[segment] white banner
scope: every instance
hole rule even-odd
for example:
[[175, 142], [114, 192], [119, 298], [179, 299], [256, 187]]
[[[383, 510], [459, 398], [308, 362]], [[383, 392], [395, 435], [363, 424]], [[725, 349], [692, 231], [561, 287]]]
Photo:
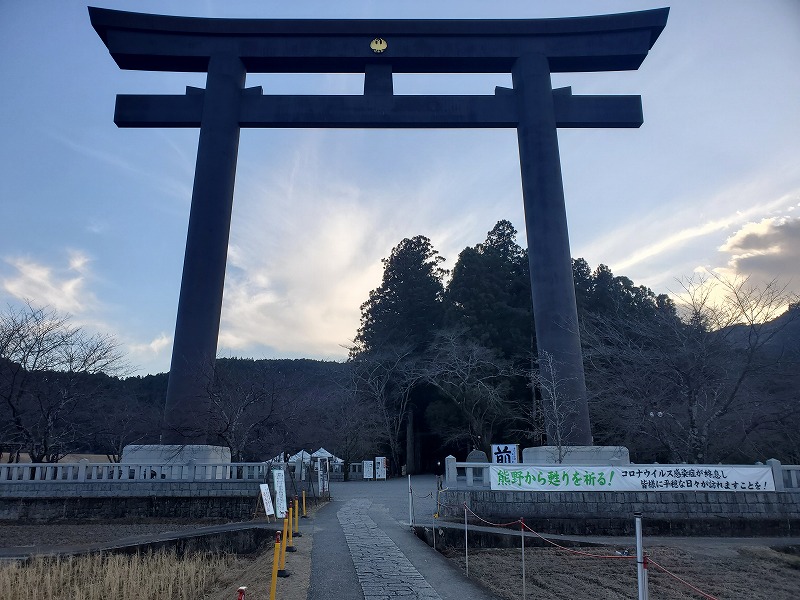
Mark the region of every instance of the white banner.
[[273, 477], [273, 482], [276, 496], [275, 499], [275, 511], [277, 520], [285, 518], [288, 511], [287, 508], [287, 503], [285, 483], [285, 475], [283, 469], [276, 469], [272, 471]]
[[268, 484], [260, 484], [260, 490], [266, 515], [269, 516], [275, 514], [271, 497]]
[[738, 492], [759, 491], [775, 491], [775, 486], [771, 466], [679, 465], [576, 466], [565, 465], [537, 466], [516, 465], [512, 466], [489, 465], [491, 490], [508, 491], [732, 491]]
[[363, 473], [363, 479], [367, 479], [371, 480], [374, 476], [374, 465], [373, 461], [362, 461]]

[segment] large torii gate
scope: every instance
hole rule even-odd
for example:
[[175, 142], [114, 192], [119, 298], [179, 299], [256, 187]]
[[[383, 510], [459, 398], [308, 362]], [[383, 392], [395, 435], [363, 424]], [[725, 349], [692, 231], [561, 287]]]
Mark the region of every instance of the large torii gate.
[[[643, 123], [640, 96], [573, 96], [570, 88], [552, 89], [550, 73], [637, 70], [667, 23], [668, 9], [588, 17], [522, 20], [273, 20], [209, 19], [140, 14], [89, 7], [91, 22], [120, 69], [207, 73], [206, 89], [187, 88], [185, 95], [118, 95], [114, 121], [120, 127], [200, 127], [200, 133], [184, 264], [162, 434], [163, 444], [205, 444], [208, 401], [206, 385], [213, 370], [218, 338], [240, 128], [517, 128], [538, 353], [553, 364], [560, 394], [576, 404], [567, 425], [561, 424], [568, 445], [592, 445], [580, 344], [557, 135], [557, 127], [638, 127]], [[260, 87], [244, 88], [246, 73], [365, 73], [363, 96], [265, 95]], [[513, 89], [497, 88], [494, 95], [393, 95], [392, 73], [512, 73]]]

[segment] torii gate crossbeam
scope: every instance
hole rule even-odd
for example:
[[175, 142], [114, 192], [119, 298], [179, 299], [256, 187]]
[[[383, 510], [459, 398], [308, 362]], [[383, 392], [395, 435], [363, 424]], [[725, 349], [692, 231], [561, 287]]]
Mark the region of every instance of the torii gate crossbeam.
[[[551, 72], [637, 70], [667, 23], [668, 9], [574, 18], [519, 20], [271, 20], [207, 19], [153, 15], [89, 8], [91, 22], [121, 69], [207, 73], [206, 89], [188, 88], [185, 95], [119, 95], [114, 120], [119, 127], [200, 127], [200, 135], [184, 266], [162, 434], [162, 444], [205, 444], [208, 400], [205, 390], [216, 355], [240, 128], [322, 128], [517, 128], [538, 353], [552, 365], [562, 396], [575, 404], [565, 423], [546, 417], [549, 437], [570, 445], [592, 445], [580, 345], [557, 135], [557, 127], [639, 127], [643, 121], [640, 96], [573, 96], [569, 88], [551, 89]], [[264, 95], [260, 87], [244, 89], [246, 72], [365, 73], [363, 96], [316, 96]], [[392, 73], [512, 73], [513, 89], [497, 88], [493, 96], [394, 96]]]

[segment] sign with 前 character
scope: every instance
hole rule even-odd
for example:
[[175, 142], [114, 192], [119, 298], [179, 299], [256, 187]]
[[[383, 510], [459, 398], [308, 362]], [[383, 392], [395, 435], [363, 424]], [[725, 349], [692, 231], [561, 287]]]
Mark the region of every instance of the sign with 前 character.
[[519, 463], [519, 444], [491, 444], [491, 462], [498, 464], [514, 464]]
[[501, 491], [703, 491], [732, 491], [737, 492], [760, 491], [775, 491], [772, 469], [767, 466], [675, 465], [580, 466], [570, 465], [530, 466], [518, 465], [490, 465], [490, 489]]

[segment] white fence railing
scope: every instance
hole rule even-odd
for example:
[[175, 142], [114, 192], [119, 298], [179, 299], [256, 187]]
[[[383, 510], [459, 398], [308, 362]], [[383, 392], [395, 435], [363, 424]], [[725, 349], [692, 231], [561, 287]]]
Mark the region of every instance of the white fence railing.
[[[489, 489], [490, 485], [489, 468], [492, 463], [480, 462], [457, 462], [452, 455], [445, 458], [445, 485], [457, 489]], [[776, 491], [785, 491], [800, 492], [800, 465], [783, 465], [775, 459], [771, 459], [766, 462], [773, 470]]]
[[[108, 481], [127, 482], [160, 481], [206, 481], [210, 480], [257, 481], [266, 482], [269, 475], [269, 471], [273, 469], [287, 468], [286, 463], [230, 463], [226, 464], [212, 463], [180, 464], [146, 464], [94, 463], [81, 462], [77, 463], [20, 463], [0, 465], [0, 484], [14, 482], [89, 482]], [[288, 465], [290, 471], [295, 465]]]
[[800, 465], [782, 465], [783, 484], [785, 490], [800, 491]]

